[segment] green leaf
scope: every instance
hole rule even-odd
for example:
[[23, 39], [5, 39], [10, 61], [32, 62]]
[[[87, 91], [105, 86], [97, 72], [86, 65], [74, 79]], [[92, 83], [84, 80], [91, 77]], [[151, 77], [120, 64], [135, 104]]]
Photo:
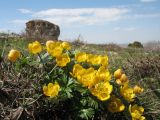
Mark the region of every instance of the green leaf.
[[87, 99], [81, 99], [81, 101], [80, 101], [83, 106], [86, 106], [87, 104]]
[[80, 110], [80, 116], [79, 114], [80, 118], [88, 120], [94, 117], [94, 114], [95, 112], [93, 108], [87, 108], [89, 109], [84, 109]]
[[67, 94], [67, 97], [70, 98], [74, 95], [70, 94], [72, 93], [72, 89], [69, 87], [68, 87], [64, 89], [66, 94]]
[[88, 106], [92, 107], [96, 109], [98, 109], [98, 102], [93, 99], [89, 97], [88, 100]]
[[69, 78], [67, 85], [68, 87], [72, 87], [74, 83], [73, 79], [71, 78]]

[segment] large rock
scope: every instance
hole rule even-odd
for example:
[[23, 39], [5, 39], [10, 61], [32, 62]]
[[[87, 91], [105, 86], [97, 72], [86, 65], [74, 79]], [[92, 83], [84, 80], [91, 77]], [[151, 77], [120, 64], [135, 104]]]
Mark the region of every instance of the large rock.
[[28, 39], [35, 40], [58, 40], [58, 38], [60, 34], [60, 30], [59, 26], [47, 21], [41, 20], [30, 20], [32, 21], [28, 21], [26, 24], [26, 36]]

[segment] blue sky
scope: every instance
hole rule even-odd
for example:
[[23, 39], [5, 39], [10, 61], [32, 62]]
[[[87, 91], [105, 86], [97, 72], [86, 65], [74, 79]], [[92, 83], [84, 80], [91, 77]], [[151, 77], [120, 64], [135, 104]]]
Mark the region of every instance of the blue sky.
[[59, 25], [61, 30], [61, 34], [59, 39], [66, 40], [73, 40], [79, 36], [79, 33], [85, 42], [90, 43], [120, 43], [120, 44], [133, 42], [134, 41], [140, 41], [144, 43], [148, 41], [160, 40], [160, 0], [11, 0], [0, 0], [0, 16], [1, 14], [0, 23], [0, 31], [12, 31], [19, 32], [24, 31], [25, 27], [25, 23], [29, 20], [34, 19], [44, 19]]

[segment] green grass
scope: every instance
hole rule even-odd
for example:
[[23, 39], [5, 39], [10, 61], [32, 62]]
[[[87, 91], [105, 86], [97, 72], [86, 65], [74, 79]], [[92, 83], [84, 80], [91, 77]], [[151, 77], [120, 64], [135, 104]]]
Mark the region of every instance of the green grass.
[[28, 41], [23, 39], [24, 38], [20, 39], [21, 38], [17, 39], [16, 38], [14, 39], [3, 39], [5, 40], [0, 39], [0, 54], [2, 55], [6, 55], [10, 49], [16, 49], [25, 51], [27, 48], [27, 46], [26, 46], [28, 43]]

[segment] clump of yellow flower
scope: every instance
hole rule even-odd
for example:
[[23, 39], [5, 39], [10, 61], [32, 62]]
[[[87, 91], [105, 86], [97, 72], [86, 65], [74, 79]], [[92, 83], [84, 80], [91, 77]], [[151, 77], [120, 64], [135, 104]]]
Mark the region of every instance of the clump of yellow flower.
[[126, 75], [127, 74], [123, 74], [121, 69], [117, 69], [114, 73], [114, 77], [116, 78], [116, 83], [120, 85], [123, 85], [128, 83], [129, 81]]
[[118, 97], [117, 99], [113, 94], [111, 97], [111, 100], [108, 106], [108, 110], [113, 113], [117, 112], [121, 112], [124, 111], [125, 107], [125, 106], [121, 101]]
[[34, 54], [40, 53], [42, 51], [42, 47], [40, 43], [37, 41], [36, 41], [32, 43], [29, 43], [28, 48], [29, 52], [30, 52]]
[[56, 58], [56, 62], [58, 66], [63, 67], [67, 65], [67, 63], [71, 62], [70, 61], [70, 58], [67, 54], [63, 54], [61, 55]]
[[103, 101], [108, 100], [113, 89], [113, 86], [108, 82], [111, 80], [111, 76], [110, 72], [106, 68], [108, 64], [108, 58], [107, 56], [95, 55], [91, 54], [87, 54], [84, 52], [80, 52], [75, 55], [75, 60], [78, 62], [85, 62], [89, 63], [93, 65], [100, 65], [100, 67], [96, 71], [95, 69], [91, 67], [86, 69], [81, 66], [82, 65], [76, 64], [74, 65], [73, 70], [71, 74], [72, 76], [76, 77], [79, 82], [86, 87], [88, 87], [92, 94], [98, 98], [99, 100]]
[[129, 102], [130, 102], [134, 101], [135, 95], [135, 94], [132, 88], [128, 86], [128, 84], [123, 85], [125, 86], [121, 86], [120, 91], [120, 93], [125, 99], [126, 100]]
[[99, 99], [99, 100], [104, 101], [109, 99], [110, 97], [110, 95], [113, 89], [113, 86], [108, 82], [100, 82], [98, 83], [93, 87], [90, 89], [91, 93]]
[[106, 68], [102, 66], [97, 70], [96, 70], [92, 67], [86, 69], [84, 68], [79, 64], [75, 64], [73, 67], [73, 70], [72, 74], [71, 72], [72, 76], [76, 77], [78, 81], [86, 87], [90, 88], [91, 87], [95, 85], [99, 82], [104, 81], [108, 81], [106, 82], [110, 81], [111, 77], [110, 73], [109, 72]]
[[145, 117], [143, 116], [144, 108], [141, 106], [139, 106], [136, 104], [132, 106], [130, 104], [129, 109], [129, 111], [131, 115], [132, 119], [133, 120], [145, 120]]
[[[75, 63], [72, 70], [73, 71], [69, 73], [73, 76], [72, 77], [76, 78], [78, 82], [82, 84], [84, 87], [88, 88], [92, 95], [96, 97], [101, 101], [105, 101], [110, 99], [108, 106], [108, 110], [113, 113], [120, 112], [124, 111], [125, 107], [121, 100], [114, 95], [111, 95], [111, 94], [113, 90], [114, 83], [112, 87], [111, 82], [112, 76], [109, 71], [107, 67], [108, 65], [108, 56], [98, 55], [88, 54], [84, 52], [80, 52], [75, 55], [74, 59], [76, 64]], [[46, 42], [46, 48], [47, 52], [55, 58], [57, 65], [61, 67], [65, 67], [71, 60], [71, 59], [68, 54], [65, 53], [66, 51], [71, 49], [70, 43], [66, 42], [62, 42], [50, 40]], [[143, 88], [140, 87], [136, 85], [133, 89], [129, 85], [129, 81], [127, 76], [123, 73], [121, 69], [117, 69], [114, 73], [114, 78], [116, 79], [116, 83], [120, 85], [120, 94], [118, 94], [126, 100], [126, 102], [133, 102], [135, 97], [135, 94], [143, 92]], [[52, 98], [58, 95], [60, 88], [59, 84], [56, 81], [53, 85], [53, 82], [43, 86], [43, 94]], [[131, 112], [132, 120], [145, 120], [145, 116], [142, 116], [144, 111], [143, 107], [136, 105], [132, 106], [130, 104], [129, 109], [130, 114]], [[34, 42], [29, 44], [28, 47], [29, 51], [34, 54], [40, 53], [42, 51], [42, 47], [40, 43], [37, 41]], [[20, 52], [16, 50], [11, 50], [8, 55], [8, 59], [12, 61], [14, 61], [18, 58], [20, 57]], [[89, 66], [84, 66], [87, 65], [82, 62], [89, 63]]]
[[15, 62], [20, 56], [21, 55], [19, 51], [14, 49], [12, 49], [11, 51], [10, 49], [8, 56], [8, 60], [13, 61], [11, 62]]
[[135, 101], [134, 100], [136, 92], [137, 94], [143, 92], [143, 88], [141, 88], [138, 86], [137, 85], [133, 88], [129, 87], [129, 81], [127, 76], [125, 76], [127, 75], [123, 73], [121, 69], [117, 69], [114, 73], [114, 78], [116, 79], [116, 83], [120, 85], [121, 85], [120, 92], [121, 95], [129, 102]]
[[137, 85], [136, 86], [135, 85], [133, 89], [134, 93], [138, 94], [142, 92], [143, 92], [144, 89], [140, 87]]
[[53, 85], [53, 83], [49, 83], [46, 87], [46, 85], [43, 86], [43, 91], [44, 95], [49, 96], [51, 98], [52, 98], [58, 95], [59, 91], [60, 91], [60, 87], [58, 83], [54, 83]]

